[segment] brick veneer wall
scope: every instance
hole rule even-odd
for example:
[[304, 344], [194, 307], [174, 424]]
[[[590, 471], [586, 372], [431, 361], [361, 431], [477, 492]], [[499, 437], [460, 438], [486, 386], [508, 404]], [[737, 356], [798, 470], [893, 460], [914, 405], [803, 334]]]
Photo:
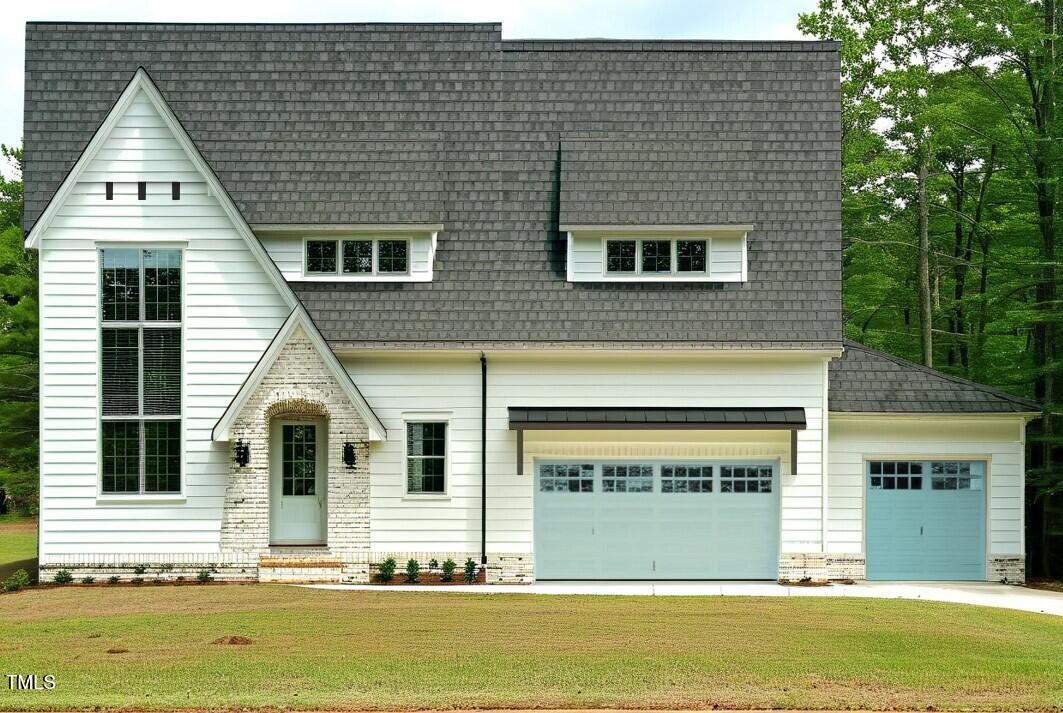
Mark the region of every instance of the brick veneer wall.
[[1001, 582], [1011, 584], [1024, 584], [1026, 580], [1026, 574], [1025, 557], [1020, 555], [1012, 556], [991, 556], [989, 560], [989, 567], [988, 580], [994, 582]]
[[[241, 440], [250, 445], [250, 461], [243, 469], [231, 462], [226, 492], [221, 537], [221, 551], [260, 555], [269, 552], [270, 422], [275, 418], [325, 418], [328, 430], [327, 519], [327, 547], [329, 552], [344, 562], [364, 560], [369, 550], [369, 491], [367, 426], [302, 329], [296, 328], [260, 384], [245, 405], [231, 429], [232, 441]], [[345, 440], [356, 444], [357, 465], [351, 470], [342, 463], [342, 451]]]

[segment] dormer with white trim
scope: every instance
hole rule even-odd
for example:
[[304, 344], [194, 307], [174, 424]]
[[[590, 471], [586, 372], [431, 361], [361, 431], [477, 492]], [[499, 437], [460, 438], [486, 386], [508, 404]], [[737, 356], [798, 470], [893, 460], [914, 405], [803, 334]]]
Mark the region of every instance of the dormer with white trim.
[[753, 225], [626, 226], [592, 225], [562, 225], [561, 230], [567, 241], [567, 282], [665, 283], [669, 282], [718, 283], [746, 282], [748, 276], [747, 237]]

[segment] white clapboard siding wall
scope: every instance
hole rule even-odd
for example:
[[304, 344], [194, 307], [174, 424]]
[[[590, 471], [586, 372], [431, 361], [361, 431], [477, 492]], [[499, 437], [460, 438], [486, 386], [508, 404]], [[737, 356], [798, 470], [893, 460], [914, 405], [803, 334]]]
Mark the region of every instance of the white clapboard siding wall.
[[828, 552], [840, 554], [864, 554], [865, 459], [886, 455], [897, 459], [944, 458], [981, 459], [989, 461], [989, 529], [987, 537], [992, 555], [1020, 554], [1023, 550], [1023, 445], [1021, 437], [1024, 426], [1021, 418], [990, 418], [958, 422], [945, 416], [927, 419], [909, 417], [847, 418], [842, 414], [830, 415], [828, 518], [829, 527]]
[[[630, 354], [621, 358], [601, 354], [569, 357], [488, 355], [488, 552], [527, 553], [532, 551], [533, 519], [532, 457], [558, 456], [640, 456], [663, 455], [663, 451], [692, 456], [781, 458], [783, 465], [781, 552], [817, 552], [821, 546], [823, 365], [820, 361], [792, 359], [718, 359]], [[388, 429], [388, 441], [372, 445], [370, 461], [371, 487], [371, 536], [374, 553], [448, 551], [478, 553], [480, 545], [480, 367], [477, 354], [458, 356], [346, 355], [343, 360], [354, 381]], [[797, 475], [790, 475], [788, 432], [762, 436], [741, 433], [696, 435], [664, 431], [609, 433], [587, 432], [550, 442], [531, 432], [526, 433], [526, 464], [523, 475], [516, 475], [516, 434], [508, 429], [508, 406], [736, 406], [755, 407], [784, 406], [805, 408], [809, 428], [799, 433]], [[426, 419], [450, 420], [448, 497], [405, 496], [404, 423], [405, 414], [421, 414]]]
[[[43, 565], [56, 556], [76, 554], [199, 553], [217, 552], [229, 455], [227, 446], [211, 442], [211, 429], [290, 311], [197, 171], [148, 99], [140, 94], [120, 120], [43, 235], [40, 250], [42, 413], [41, 453], [42, 503], [40, 552]], [[152, 505], [98, 502], [99, 412], [98, 317], [99, 301], [97, 248], [111, 244], [164, 246], [167, 241], [183, 241], [185, 267], [183, 324], [185, 344], [183, 384], [184, 500]], [[137, 201], [137, 181], [147, 181], [147, 200]], [[171, 200], [172, 181], [181, 181], [180, 201]], [[114, 181], [114, 201], [105, 200], [105, 181]]]
[[[671, 279], [694, 280], [708, 282], [738, 282], [744, 279], [743, 261], [744, 257], [743, 244], [745, 239], [741, 237], [711, 237], [709, 241], [708, 273], [700, 276], [686, 275], [679, 277], [655, 277], [659, 280]], [[595, 282], [631, 279], [613, 275], [606, 275], [604, 253], [605, 240], [599, 235], [582, 235], [570, 233], [571, 246], [569, 256], [568, 280], [575, 282]], [[672, 236], [659, 236], [659, 239], [676, 239]], [[630, 235], [619, 239], [633, 239]]]
[[304, 236], [280, 236], [264, 235], [259, 238], [271, 258], [288, 281], [370, 281], [386, 279], [390, 281], [417, 281], [426, 282], [432, 280], [434, 252], [432, 235], [427, 233], [412, 234], [390, 233], [377, 233], [375, 234], [354, 234], [347, 236], [319, 236], [312, 239], [332, 240], [377, 238], [384, 239], [405, 239], [409, 241], [410, 250], [409, 275], [368, 276], [342, 275], [327, 276], [319, 275], [306, 275], [304, 271]]

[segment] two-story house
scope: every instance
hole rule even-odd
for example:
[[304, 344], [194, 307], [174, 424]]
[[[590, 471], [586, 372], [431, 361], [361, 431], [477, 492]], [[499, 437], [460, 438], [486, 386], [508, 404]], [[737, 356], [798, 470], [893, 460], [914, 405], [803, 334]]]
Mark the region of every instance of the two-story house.
[[547, 579], [1023, 579], [1024, 428], [1038, 405], [842, 340], [839, 47], [833, 42], [502, 40], [500, 25], [176, 25], [41, 23], [27, 27], [25, 116], [26, 246], [39, 252], [41, 341], [40, 566], [44, 580], [56, 571], [129, 576], [139, 564], [172, 578], [211, 568], [223, 579], [362, 581], [386, 557], [483, 562], [490, 583]]

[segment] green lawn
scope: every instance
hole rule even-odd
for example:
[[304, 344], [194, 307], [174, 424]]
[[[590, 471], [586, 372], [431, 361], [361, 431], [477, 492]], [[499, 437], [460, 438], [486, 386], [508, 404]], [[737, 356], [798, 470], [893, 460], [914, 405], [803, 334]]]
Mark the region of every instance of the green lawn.
[[[0, 692], [0, 709], [240, 707], [361, 708], [608, 706], [773, 708], [1063, 709], [1063, 619], [1027, 613], [924, 602], [830, 598], [648, 598], [329, 591], [267, 586], [187, 586], [175, 587], [47, 589], [0, 596], [0, 672], [55, 674], [59, 685], [53, 692]], [[227, 634], [249, 637], [253, 643], [242, 647], [211, 643]]]
[[25, 567], [25, 560], [33, 560], [36, 556], [37, 540], [35, 518], [21, 518], [10, 515], [0, 516], [0, 578], [7, 576], [8, 570], [14, 567], [13, 563], [20, 562]]

